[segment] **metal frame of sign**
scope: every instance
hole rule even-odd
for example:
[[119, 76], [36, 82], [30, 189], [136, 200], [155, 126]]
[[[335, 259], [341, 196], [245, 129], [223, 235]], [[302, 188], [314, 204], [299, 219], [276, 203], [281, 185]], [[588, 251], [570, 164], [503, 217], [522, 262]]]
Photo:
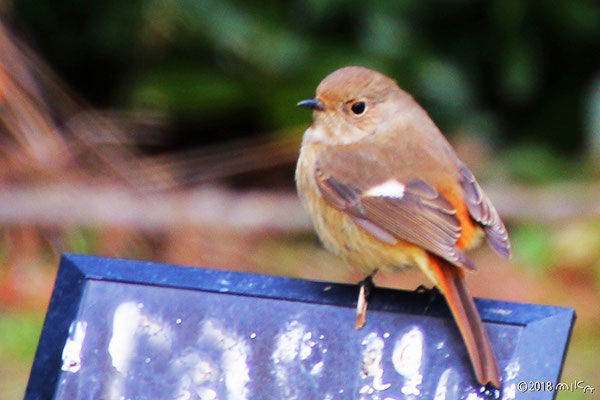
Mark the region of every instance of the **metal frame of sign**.
[[[62, 352], [69, 335], [69, 328], [77, 315], [86, 285], [91, 281], [117, 282], [202, 291], [342, 307], [356, 308], [357, 286], [353, 285], [309, 281], [283, 277], [168, 265], [146, 262], [67, 254], [62, 257], [54, 289], [44, 324], [26, 392], [25, 399], [53, 399], [55, 395], [62, 364]], [[526, 382], [558, 382], [575, 318], [575, 311], [568, 308], [476, 299], [476, 303], [484, 322], [522, 326], [523, 330], [516, 350], [520, 364], [519, 380]], [[368, 309], [397, 313], [452, 318], [444, 300], [440, 295], [434, 300], [426, 293], [375, 288]], [[534, 397], [541, 400], [554, 398], [555, 392], [539, 393]], [[517, 390], [513, 398], [530, 398], [531, 393], [522, 393]]]

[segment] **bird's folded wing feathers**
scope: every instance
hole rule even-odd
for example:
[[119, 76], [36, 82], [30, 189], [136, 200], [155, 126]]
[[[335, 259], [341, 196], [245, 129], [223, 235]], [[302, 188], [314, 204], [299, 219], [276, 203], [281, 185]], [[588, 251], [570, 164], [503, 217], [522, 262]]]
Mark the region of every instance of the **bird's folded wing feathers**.
[[477, 182], [474, 176], [466, 166], [462, 165], [459, 169], [460, 173], [460, 182], [464, 192], [468, 210], [472, 218], [483, 226], [490, 246], [499, 254], [505, 258], [509, 258], [511, 254], [510, 244], [507, 231], [503, 223], [494, 207]]
[[370, 157], [358, 151], [345, 152], [329, 151], [321, 154], [317, 162], [315, 177], [321, 196], [334, 207], [347, 213], [357, 224], [382, 241], [392, 243], [399, 239], [412, 243], [447, 260], [452, 264], [474, 270], [474, 265], [456, 245], [461, 233], [461, 225], [456, 215], [456, 211], [450, 202], [432, 186], [420, 179], [403, 179], [393, 175], [387, 166], [378, 161], [378, 157]]

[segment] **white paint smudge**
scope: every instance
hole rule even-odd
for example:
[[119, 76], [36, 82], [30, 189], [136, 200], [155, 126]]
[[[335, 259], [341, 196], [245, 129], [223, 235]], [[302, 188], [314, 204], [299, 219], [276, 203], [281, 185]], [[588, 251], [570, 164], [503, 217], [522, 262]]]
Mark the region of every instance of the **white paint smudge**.
[[324, 363], [323, 361], [320, 361], [314, 365], [311, 369], [310, 374], [313, 375], [320, 375], [322, 371]]
[[364, 348], [362, 352], [362, 359], [361, 368], [363, 380], [364, 378], [376, 376], [382, 368], [381, 365], [381, 361], [383, 357], [383, 349], [385, 345], [383, 339], [380, 338], [376, 332], [371, 332], [363, 339], [362, 344]]
[[512, 400], [516, 398], [517, 392], [516, 384], [514, 382], [512, 383], [503, 385], [502, 394], [502, 399], [505, 400]]
[[300, 347], [300, 359], [302, 360], [306, 360], [312, 353], [312, 349], [315, 345], [315, 342], [311, 340], [312, 338], [312, 334], [311, 332], [308, 332], [304, 333]]
[[171, 362], [171, 369], [175, 376], [179, 376], [179, 385], [176, 399], [184, 398], [207, 400], [217, 399], [219, 393], [226, 393], [226, 398], [230, 400], [246, 400], [249, 392], [247, 385], [250, 379], [248, 361], [250, 349], [245, 339], [239, 336], [236, 332], [228, 330], [218, 320], [208, 319], [201, 323], [196, 346], [188, 348], [176, 359]]
[[445, 370], [442, 374], [438, 383], [434, 397], [434, 400], [457, 400], [459, 392], [458, 381], [458, 375], [454, 369], [450, 367]]
[[248, 356], [250, 349], [245, 340], [233, 332], [228, 332], [224, 329], [219, 328], [215, 321], [209, 320], [204, 323], [201, 339], [211, 341], [222, 351], [221, 360], [221, 366], [225, 376], [225, 382], [229, 400], [242, 400], [247, 399], [248, 394], [248, 390], [246, 386], [250, 380], [248, 362]]
[[217, 398], [217, 394], [213, 389], [205, 388], [201, 388], [196, 392], [200, 398], [200, 400], [214, 400]]
[[63, 363], [61, 369], [67, 372], [75, 373], [79, 371], [81, 367], [81, 352], [86, 333], [87, 325], [87, 321], [73, 321], [69, 328], [69, 336], [66, 341], [63, 349], [62, 356]]
[[413, 327], [410, 331], [400, 337], [395, 344], [392, 359], [395, 368], [398, 373], [406, 378], [401, 390], [403, 394], [419, 396], [421, 392], [418, 386], [422, 384], [423, 377], [420, 371], [423, 359], [424, 342], [424, 338], [423, 334], [419, 328]]
[[142, 303], [137, 304], [133, 302], [126, 302], [119, 305], [116, 309], [113, 316], [113, 326], [111, 339], [108, 347], [108, 351], [111, 357], [113, 367], [120, 373], [126, 373], [128, 369], [129, 363], [137, 348], [137, 341], [140, 336], [146, 336], [150, 345], [167, 350], [171, 349], [172, 341], [172, 333], [169, 325], [165, 323], [158, 318], [148, 317], [142, 313], [143, 305]]
[[113, 326], [111, 339], [109, 343], [108, 350], [111, 357], [113, 367], [119, 372], [124, 373], [128, 368], [129, 362], [136, 348], [135, 343], [135, 335], [140, 323], [141, 315], [140, 311], [136, 304], [132, 302], [127, 302], [119, 305], [115, 311], [113, 318]]
[[287, 323], [280, 333], [275, 337], [275, 346], [271, 356], [273, 363], [273, 372], [277, 385], [281, 391], [281, 397], [289, 400], [298, 399], [303, 399], [306, 391], [310, 392], [312, 385], [307, 382], [320, 378], [325, 364], [323, 357], [328, 350], [321, 345], [325, 335], [319, 335], [308, 330], [306, 326], [296, 320]]
[[288, 363], [293, 361], [298, 358], [300, 353], [306, 354], [310, 355], [311, 349], [302, 340], [306, 327], [297, 321], [292, 321], [286, 325], [285, 330], [277, 337], [275, 350], [272, 355], [272, 358], [275, 363]]
[[517, 394], [517, 388], [515, 382], [509, 382], [516, 379], [519, 373], [520, 369], [520, 364], [518, 358], [515, 358], [505, 367], [504, 372], [504, 382], [502, 390], [502, 398], [506, 400], [512, 400], [516, 398]]
[[517, 376], [520, 370], [520, 366], [518, 358], [516, 358], [511, 361], [505, 368], [505, 379], [506, 381], [515, 379]]
[[[387, 390], [392, 384], [384, 384], [382, 380], [384, 371], [382, 365], [383, 351], [385, 344], [384, 340], [375, 332], [371, 332], [365, 337], [361, 343], [363, 347], [361, 363], [361, 375], [362, 379], [368, 379], [372, 378], [371, 382], [366, 384], [360, 389], [361, 399], [366, 399], [365, 395], [371, 395], [377, 392]], [[370, 397], [380, 399], [379, 395], [374, 397]]]
[[172, 361], [171, 368], [175, 375], [179, 377], [179, 388], [177, 394], [176, 399], [182, 399], [191, 398], [193, 393], [197, 393], [200, 398], [207, 396], [211, 391], [217, 393], [212, 389], [217, 386], [222, 377], [220, 369], [217, 362], [213, 362], [210, 357], [202, 352], [195, 349], [188, 349], [180, 357]]
[[497, 314], [502, 315], [504, 316], [509, 315], [512, 313], [512, 310], [503, 309], [499, 308], [492, 308], [487, 311]]

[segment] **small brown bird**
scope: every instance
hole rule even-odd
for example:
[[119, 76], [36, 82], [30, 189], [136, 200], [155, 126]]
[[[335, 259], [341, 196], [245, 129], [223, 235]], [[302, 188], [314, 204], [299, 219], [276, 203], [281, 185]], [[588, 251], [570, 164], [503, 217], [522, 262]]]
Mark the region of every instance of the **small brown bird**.
[[314, 124], [305, 132], [296, 171], [296, 181], [299, 194], [325, 247], [369, 275], [362, 283], [357, 308], [357, 330], [364, 325], [367, 301], [364, 289], [378, 270], [398, 271], [411, 266], [418, 266], [444, 295], [464, 339], [478, 382], [500, 387], [499, 371], [489, 339], [464, 278], [465, 272], [476, 268], [463, 252], [478, 244], [484, 235], [493, 249], [506, 258], [510, 257], [510, 246], [507, 232], [495, 209], [469, 170], [458, 158], [450, 145], [423, 108], [393, 80], [378, 72], [361, 67], [345, 67], [330, 74], [319, 85], [314, 99], [302, 101], [297, 105], [313, 109]]

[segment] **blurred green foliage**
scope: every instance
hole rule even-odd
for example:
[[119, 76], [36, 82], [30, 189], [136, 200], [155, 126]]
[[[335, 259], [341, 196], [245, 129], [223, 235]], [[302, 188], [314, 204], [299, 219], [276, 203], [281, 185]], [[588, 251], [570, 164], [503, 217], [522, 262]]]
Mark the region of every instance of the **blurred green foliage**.
[[[378, 69], [397, 79], [400, 85], [416, 96], [446, 133], [473, 132], [502, 147], [533, 143], [554, 152], [571, 154], [583, 150], [600, 151], [598, 141], [600, 58], [600, 8], [594, 0], [523, 1], [517, 0], [476, 1], [472, 0], [373, 2], [325, 0], [279, 2], [196, 0], [137, 0], [133, 1], [19, 0], [14, 3], [13, 25], [28, 36], [57, 70], [78, 91], [98, 105], [148, 108], [167, 112], [174, 124], [173, 147], [199, 144], [308, 123], [308, 115], [294, 106], [297, 101], [311, 96], [320, 79], [343, 65], [359, 64]], [[522, 170], [544, 154], [537, 151], [509, 156], [524, 163]], [[546, 177], [558, 172], [550, 167], [534, 171]]]
[[0, 352], [2, 360], [11, 360], [16, 362], [20, 362], [24, 360], [29, 361], [33, 359], [43, 322], [39, 314], [26, 314], [22, 313], [16, 314], [0, 313]]
[[37, 346], [42, 327], [43, 319], [43, 312], [30, 313], [0, 312], [0, 377], [0, 399], [9, 399], [22, 398], [27, 380], [30, 368]]
[[93, 228], [82, 227], [69, 230], [66, 235], [64, 247], [68, 249], [71, 252], [81, 254], [93, 254], [97, 253], [98, 241]]
[[549, 144], [531, 143], [524, 143], [507, 150], [503, 158], [504, 165], [510, 176], [517, 180], [521, 181], [528, 184], [535, 184], [552, 180], [563, 181], [570, 181], [589, 178], [591, 171], [587, 171], [580, 158], [569, 158], [550, 147]]
[[523, 266], [527, 267], [533, 272], [541, 272], [555, 261], [551, 258], [553, 256], [551, 239], [547, 228], [539, 225], [526, 225], [515, 227], [511, 232], [511, 240], [515, 247], [514, 252]]

